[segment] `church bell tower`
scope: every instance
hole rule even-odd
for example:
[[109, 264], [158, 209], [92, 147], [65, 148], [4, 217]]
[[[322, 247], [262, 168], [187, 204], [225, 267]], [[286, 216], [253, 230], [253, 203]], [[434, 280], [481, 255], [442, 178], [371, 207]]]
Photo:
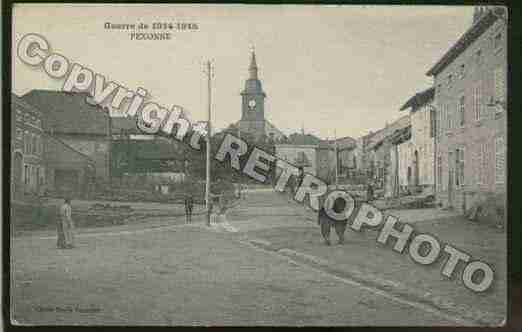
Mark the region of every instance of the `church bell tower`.
[[240, 131], [252, 134], [257, 138], [261, 136], [265, 135], [265, 115], [264, 102], [266, 95], [263, 90], [261, 82], [258, 77], [258, 69], [256, 59], [255, 51], [252, 49], [249, 70], [249, 77], [245, 82], [245, 87], [241, 93], [242, 101], [242, 111], [240, 123]]

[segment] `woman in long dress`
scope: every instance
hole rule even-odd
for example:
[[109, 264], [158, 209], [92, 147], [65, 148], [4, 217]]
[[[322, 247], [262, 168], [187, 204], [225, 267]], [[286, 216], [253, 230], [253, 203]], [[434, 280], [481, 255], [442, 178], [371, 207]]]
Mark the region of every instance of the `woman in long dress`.
[[69, 198], [65, 198], [64, 203], [60, 208], [60, 219], [58, 229], [58, 247], [63, 248], [74, 248], [74, 225], [72, 219], [72, 211]]

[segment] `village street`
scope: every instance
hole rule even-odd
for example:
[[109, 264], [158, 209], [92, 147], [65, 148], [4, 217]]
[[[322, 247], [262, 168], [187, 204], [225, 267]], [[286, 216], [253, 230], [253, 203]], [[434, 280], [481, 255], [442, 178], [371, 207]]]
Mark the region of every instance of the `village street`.
[[[201, 215], [190, 225], [184, 225], [184, 218], [158, 218], [139, 224], [78, 230], [77, 249], [57, 251], [55, 235], [51, 232], [26, 233], [11, 240], [11, 286], [13, 318], [18, 324], [47, 324], [70, 325], [94, 324], [123, 325], [456, 325], [483, 324], [487, 321], [501, 323], [505, 304], [505, 273], [505, 235], [502, 231], [471, 223], [443, 211], [402, 211], [403, 215], [419, 229], [437, 236], [440, 241], [450, 243], [493, 265], [499, 281], [485, 294], [477, 294], [468, 290], [456, 280], [445, 280], [440, 274], [440, 263], [429, 267], [416, 265], [405, 255], [397, 254], [385, 246], [377, 245], [373, 232], [357, 233], [347, 230], [347, 242], [343, 245], [324, 246], [313, 214], [284, 195], [265, 190], [249, 191], [238, 207], [228, 213], [229, 227], [206, 227]], [[414, 223], [417, 214], [425, 219]]]

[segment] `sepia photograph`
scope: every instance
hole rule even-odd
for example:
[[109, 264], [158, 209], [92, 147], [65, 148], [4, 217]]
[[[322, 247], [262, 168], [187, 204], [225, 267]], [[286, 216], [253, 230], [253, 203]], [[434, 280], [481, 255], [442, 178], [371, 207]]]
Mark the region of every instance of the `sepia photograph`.
[[12, 5], [9, 107], [8, 160], [4, 160], [9, 198], [8, 261], [9, 322], [15, 326], [463, 326], [504, 327], [508, 319], [507, 129], [508, 125], [508, 7], [494, 5], [405, 5], [119, 4], [16, 3]]

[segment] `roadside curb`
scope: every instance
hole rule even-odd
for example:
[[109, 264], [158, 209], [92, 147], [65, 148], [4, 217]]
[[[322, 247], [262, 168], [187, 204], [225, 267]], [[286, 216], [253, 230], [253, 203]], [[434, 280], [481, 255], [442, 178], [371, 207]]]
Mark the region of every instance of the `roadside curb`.
[[373, 274], [359, 271], [356, 269], [344, 270], [332, 268], [327, 260], [286, 248], [277, 248], [268, 241], [261, 239], [249, 239], [247, 238], [243, 240], [258, 248], [278, 254], [312, 267], [316, 268], [334, 276], [352, 280], [363, 285], [370, 287], [389, 293], [389, 294], [423, 304], [450, 315], [454, 315], [473, 322], [477, 325], [484, 326], [501, 326], [505, 318], [498, 314], [476, 310], [464, 305], [460, 305], [444, 299], [429, 292], [421, 291], [398, 282], [383, 279]]

